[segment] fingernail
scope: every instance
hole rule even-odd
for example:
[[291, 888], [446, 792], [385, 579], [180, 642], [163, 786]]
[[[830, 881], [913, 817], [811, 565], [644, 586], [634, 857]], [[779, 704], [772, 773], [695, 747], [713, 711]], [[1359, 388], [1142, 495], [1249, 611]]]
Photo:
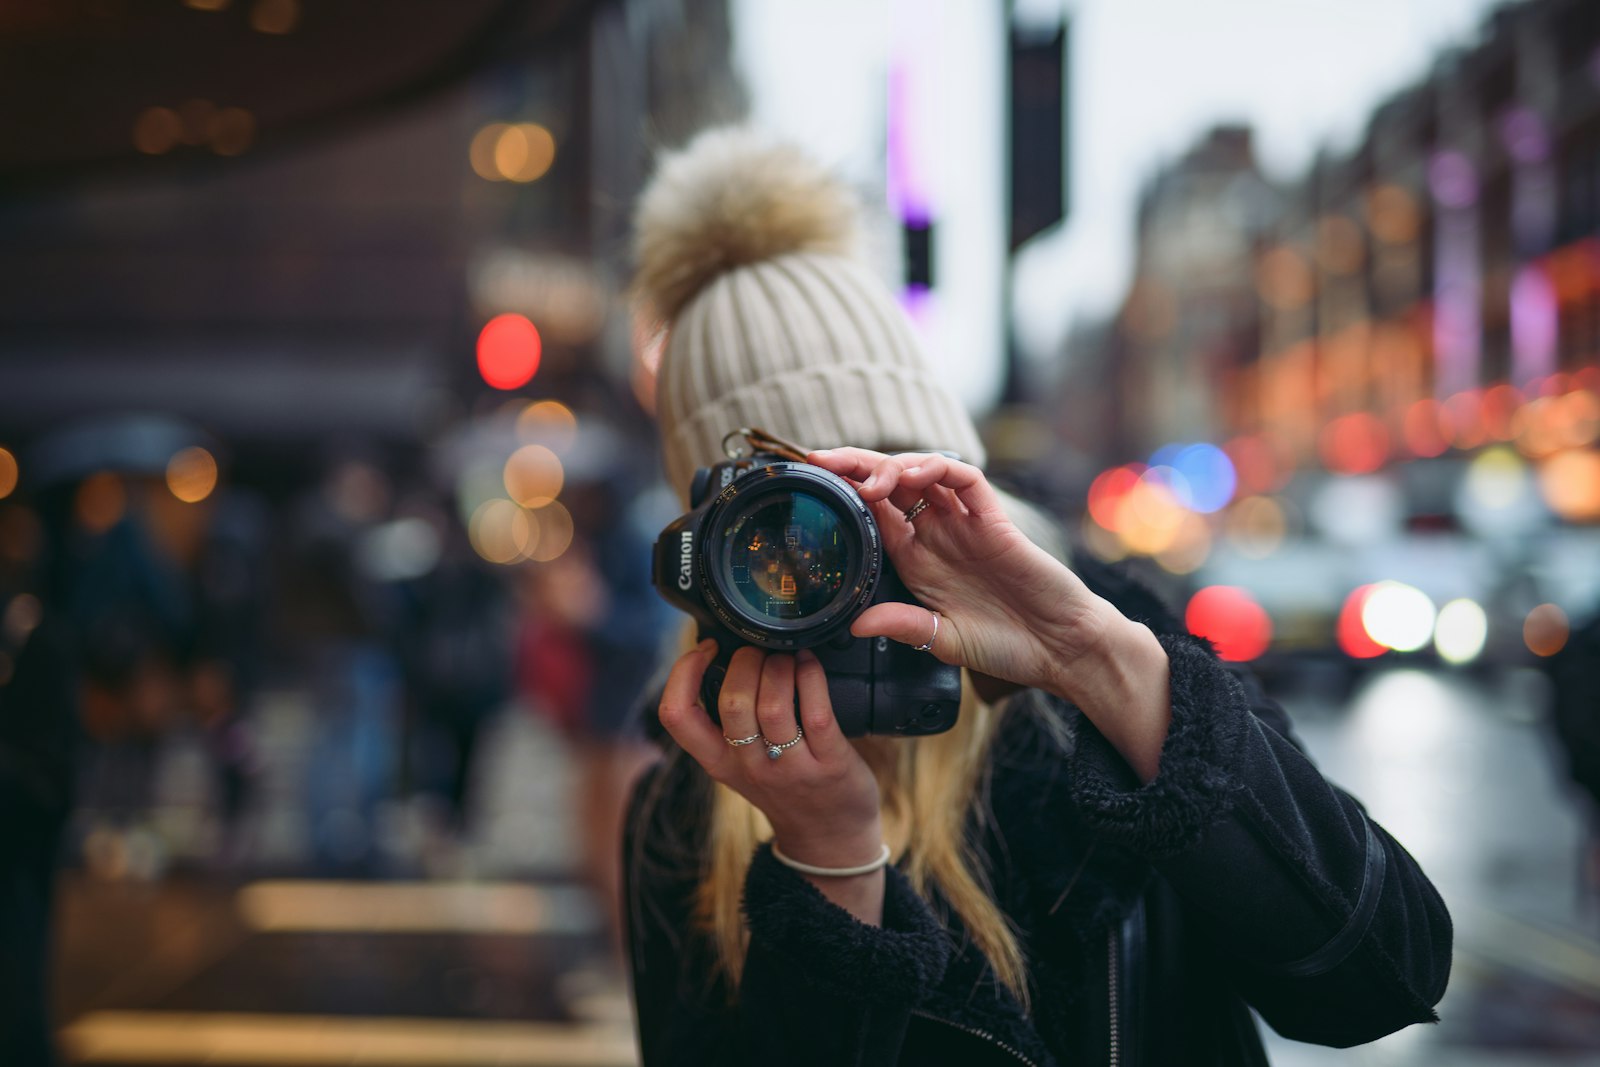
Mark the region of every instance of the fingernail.
[[696, 646], [696, 650], [701, 653], [712, 651], [714, 652], [718, 647], [715, 639], [709, 637], [704, 639]]
[[907, 476], [913, 475], [917, 473], [921, 470], [921, 466], [912, 466], [904, 470], [903, 474]]
[[870, 490], [876, 488], [879, 483], [880, 479], [878, 475], [874, 474], [869, 477], [866, 482], [862, 483], [862, 488]]
[[830, 457], [832, 454], [832, 450], [826, 449], [819, 449], [811, 451], [810, 455], [814, 457]]
[[808, 648], [802, 648], [796, 654], [796, 658], [799, 663], [806, 664], [817, 662], [817, 658], [813, 652]]

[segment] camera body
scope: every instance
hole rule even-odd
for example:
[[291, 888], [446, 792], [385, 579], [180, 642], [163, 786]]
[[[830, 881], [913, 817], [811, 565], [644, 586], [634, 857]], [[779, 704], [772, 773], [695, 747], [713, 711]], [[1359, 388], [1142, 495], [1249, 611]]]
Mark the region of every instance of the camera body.
[[654, 547], [652, 581], [667, 601], [697, 619], [700, 637], [716, 638], [720, 652], [705, 674], [701, 694], [706, 708], [716, 719], [718, 697], [733, 652], [741, 643], [786, 653], [809, 647], [825, 669], [835, 715], [845, 735], [915, 736], [943, 732], [956, 724], [961, 696], [960, 669], [886, 638], [855, 638], [848, 628], [860, 613], [876, 602], [915, 602], [889, 563], [873, 514], [847, 481], [821, 468], [764, 452], [698, 470], [691, 487], [691, 510], [665, 528]]

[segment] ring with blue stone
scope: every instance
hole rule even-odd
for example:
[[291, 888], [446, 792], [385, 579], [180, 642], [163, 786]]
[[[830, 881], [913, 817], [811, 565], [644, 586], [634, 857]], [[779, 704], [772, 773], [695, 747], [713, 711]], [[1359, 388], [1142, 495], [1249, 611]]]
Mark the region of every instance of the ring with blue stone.
[[796, 726], [797, 732], [794, 738], [781, 744], [768, 742], [767, 755], [770, 760], [776, 760], [781, 757], [785, 750], [799, 743], [803, 738], [803, 729], [797, 722]]

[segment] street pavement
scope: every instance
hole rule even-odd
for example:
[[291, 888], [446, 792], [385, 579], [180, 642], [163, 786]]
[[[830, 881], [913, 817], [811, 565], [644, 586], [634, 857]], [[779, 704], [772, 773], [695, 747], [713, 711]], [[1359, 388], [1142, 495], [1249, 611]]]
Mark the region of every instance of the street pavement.
[[[294, 692], [269, 694], [257, 717], [263, 774], [248, 819], [230, 841], [215, 824], [202, 750], [195, 739], [175, 738], [156, 760], [153, 815], [133, 834], [109, 832], [85, 811], [78, 830], [96, 841], [90, 861], [64, 878], [55, 977], [63, 1047], [71, 1062], [115, 1064], [504, 1064], [621, 1067], [635, 1062], [624, 991], [609, 955], [602, 913], [574, 881], [573, 764], [557, 733], [517, 710], [494, 723], [482, 749], [474, 829], [465, 841], [452, 840], [428, 805], [390, 805], [373, 824], [375, 881], [325, 876], [306, 867], [305, 770], [312, 741], [310, 714]], [[1456, 961], [1438, 1026], [1416, 1027], [1357, 1050], [1319, 1049], [1268, 1036], [1277, 1067], [1450, 1067], [1600, 1065], [1600, 896], [1580, 878], [1582, 826], [1542, 721], [1542, 680], [1530, 671], [1495, 676], [1388, 668], [1368, 675], [1342, 706], [1319, 695], [1337, 687], [1310, 679], [1283, 697], [1304, 743], [1331, 779], [1351, 790], [1418, 859], [1440, 887], [1456, 921]]]

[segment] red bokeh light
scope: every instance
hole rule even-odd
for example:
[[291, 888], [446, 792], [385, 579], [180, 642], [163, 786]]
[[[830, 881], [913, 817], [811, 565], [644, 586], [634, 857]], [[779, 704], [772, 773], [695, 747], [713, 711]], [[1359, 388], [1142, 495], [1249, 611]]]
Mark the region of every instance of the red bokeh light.
[[522, 315], [507, 313], [492, 318], [481, 330], [477, 344], [477, 363], [484, 382], [497, 389], [512, 390], [525, 385], [538, 370], [542, 349], [542, 342], [538, 331], [531, 321]]
[[1358, 474], [1369, 473], [1380, 468], [1388, 457], [1390, 447], [1389, 434], [1382, 421], [1370, 413], [1356, 412], [1335, 418], [1324, 427], [1319, 441], [1320, 451], [1325, 464], [1333, 471], [1345, 474]]
[[1274, 491], [1282, 485], [1284, 479], [1270, 444], [1260, 436], [1240, 436], [1226, 443], [1222, 448], [1234, 465], [1238, 481], [1238, 496], [1258, 495]]
[[1346, 599], [1338, 617], [1336, 632], [1337, 641], [1342, 651], [1355, 659], [1369, 659], [1383, 654], [1387, 649], [1368, 634], [1362, 618], [1362, 613], [1366, 602], [1376, 587], [1370, 584], [1361, 586], [1352, 591]]
[[1144, 470], [1142, 465], [1131, 464], [1105, 471], [1095, 478], [1088, 491], [1087, 504], [1090, 515], [1102, 527], [1109, 530], [1116, 530], [1118, 507], [1124, 497], [1137, 485]]
[[1431, 398], [1425, 398], [1415, 402], [1406, 409], [1403, 419], [1403, 434], [1406, 445], [1414, 455], [1431, 458], [1441, 455], [1448, 449], [1450, 440], [1448, 412], [1440, 402]]
[[1260, 656], [1270, 644], [1272, 628], [1269, 616], [1246, 590], [1231, 586], [1208, 586], [1197, 591], [1189, 601], [1185, 614], [1185, 623], [1190, 632], [1212, 641], [1222, 659], [1237, 662], [1252, 660]]

